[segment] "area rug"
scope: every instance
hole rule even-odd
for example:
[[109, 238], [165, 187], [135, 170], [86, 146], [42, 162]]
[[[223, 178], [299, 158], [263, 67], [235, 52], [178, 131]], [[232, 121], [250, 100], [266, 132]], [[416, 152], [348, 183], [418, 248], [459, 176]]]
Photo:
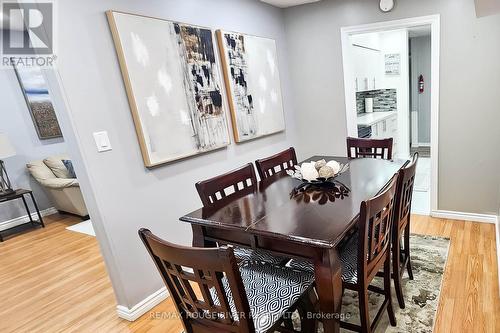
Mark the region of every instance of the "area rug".
[[[450, 241], [448, 238], [418, 235], [411, 235], [410, 241], [411, 251], [411, 258], [413, 270], [414, 280], [409, 280], [407, 273], [403, 275], [402, 287], [406, 305], [405, 309], [400, 309], [397, 300], [393, 285], [391, 291], [393, 298], [393, 306], [397, 321], [397, 327], [392, 327], [389, 323], [387, 312], [383, 314], [376, 331], [389, 333], [402, 332], [432, 333], [439, 300], [443, 275], [447, 260]], [[358, 298], [357, 293], [346, 290], [343, 297], [342, 314], [346, 316], [348, 322], [359, 324]], [[384, 296], [369, 292], [370, 310], [370, 320], [372, 321], [383, 300]], [[383, 288], [383, 282], [381, 278], [376, 278], [372, 283]], [[321, 323], [318, 332], [323, 332]], [[341, 329], [341, 333], [350, 331]]]
[[96, 236], [90, 219], [68, 227], [65, 229], [72, 231], [86, 234], [92, 236]]

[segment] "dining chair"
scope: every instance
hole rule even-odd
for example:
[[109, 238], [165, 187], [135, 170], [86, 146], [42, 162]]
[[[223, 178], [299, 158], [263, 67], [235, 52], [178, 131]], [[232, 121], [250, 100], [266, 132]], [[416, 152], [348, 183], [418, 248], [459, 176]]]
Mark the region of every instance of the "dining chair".
[[367, 157], [384, 159], [391, 160], [392, 158], [393, 138], [381, 139], [371, 139], [359, 138], [347, 137], [347, 154], [348, 158], [365, 158]]
[[[401, 282], [402, 276], [406, 267], [410, 281], [413, 280], [413, 275], [410, 257], [410, 230], [411, 208], [412, 196], [418, 159], [418, 153], [414, 153], [412, 162], [405, 167], [399, 170], [399, 174], [396, 193], [396, 203], [394, 215], [394, 222], [392, 236], [392, 251], [393, 275], [395, 288], [398, 301], [400, 308], [405, 308], [405, 304], [403, 296]], [[400, 240], [403, 240], [402, 245]]]
[[251, 163], [249, 163], [239, 168], [218, 176], [202, 181], [197, 182], [195, 186], [197, 190], [204, 207], [208, 207], [218, 205], [223, 205], [232, 200], [233, 200], [233, 196], [245, 195], [254, 192], [257, 187], [257, 178], [253, 167]]
[[[382, 193], [361, 203], [358, 224], [358, 236], [354, 235], [339, 252], [342, 268], [342, 275], [343, 289], [349, 289], [357, 292], [359, 297], [360, 326], [350, 323], [341, 321], [341, 327], [358, 332], [369, 333], [374, 331], [381, 318], [383, 311], [387, 309], [391, 326], [396, 326], [396, 320], [392, 306], [391, 293], [391, 255], [390, 257], [393, 218], [396, 201], [396, 190], [398, 178], [397, 173]], [[384, 295], [384, 300], [372, 322], [370, 323], [368, 291]], [[370, 284], [382, 267], [384, 285], [383, 289]]]
[[[277, 266], [248, 261], [241, 265], [237, 264], [232, 247], [204, 248], [185, 247], [170, 243], [156, 236], [146, 229], [140, 229], [139, 234], [164, 281], [183, 324], [185, 333], [231, 332], [235, 333], [266, 332], [297, 332], [291, 323], [291, 314], [300, 306], [306, 304], [313, 291], [314, 276], [309, 273]], [[301, 316], [301, 332], [312, 332], [314, 323], [305, 316]]]
[[286, 150], [269, 157], [256, 160], [255, 163], [260, 179], [264, 179], [273, 175], [274, 174], [293, 168], [294, 166], [298, 164], [295, 149], [291, 147]]
[[[244, 166], [221, 175], [202, 181], [196, 183], [196, 188], [204, 207], [215, 207], [219, 205], [223, 205], [231, 201], [238, 196], [243, 196], [257, 191], [257, 178], [252, 164], [249, 163]], [[267, 251], [259, 249], [252, 249], [235, 245], [234, 252], [238, 261], [249, 260], [259, 261], [274, 264], [286, 263], [289, 259], [274, 255]]]
[[[373, 332], [380, 320], [382, 312], [387, 308], [391, 325], [395, 327], [396, 323], [390, 292], [391, 268], [391, 241], [393, 224], [396, 205], [396, 199], [397, 185], [400, 177], [397, 173], [384, 188], [382, 192], [375, 197], [361, 203], [359, 217], [357, 222], [358, 228], [357, 232], [349, 237], [339, 252], [342, 268], [343, 289], [358, 291], [361, 326], [341, 321], [341, 327], [358, 332]], [[368, 291], [376, 292], [385, 296], [384, 301], [370, 325], [368, 305]], [[311, 260], [301, 259], [293, 259], [287, 265], [292, 268], [314, 273], [314, 265]], [[384, 280], [384, 289], [370, 285], [375, 276], [382, 276]], [[383, 267], [383, 272], [378, 271]], [[359, 257], [358, 253], [364, 254]]]

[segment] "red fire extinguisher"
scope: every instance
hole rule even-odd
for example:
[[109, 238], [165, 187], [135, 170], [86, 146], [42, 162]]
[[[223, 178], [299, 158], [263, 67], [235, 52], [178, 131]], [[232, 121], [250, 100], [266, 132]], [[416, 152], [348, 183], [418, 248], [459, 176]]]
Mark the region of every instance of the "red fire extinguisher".
[[422, 94], [424, 91], [424, 79], [423, 75], [421, 75], [419, 76], [418, 85], [418, 89], [420, 94]]

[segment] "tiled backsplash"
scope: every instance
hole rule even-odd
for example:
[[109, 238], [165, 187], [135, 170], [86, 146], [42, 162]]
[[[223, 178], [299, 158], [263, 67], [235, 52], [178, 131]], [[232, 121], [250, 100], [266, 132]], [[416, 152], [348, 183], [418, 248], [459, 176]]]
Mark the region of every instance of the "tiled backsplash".
[[365, 98], [373, 98], [373, 111], [376, 112], [393, 111], [397, 111], [397, 96], [396, 89], [381, 89], [379, 90], [375, 90], [359, 92], [356, 93], [357, 113], [359, 114], [365, 112]]

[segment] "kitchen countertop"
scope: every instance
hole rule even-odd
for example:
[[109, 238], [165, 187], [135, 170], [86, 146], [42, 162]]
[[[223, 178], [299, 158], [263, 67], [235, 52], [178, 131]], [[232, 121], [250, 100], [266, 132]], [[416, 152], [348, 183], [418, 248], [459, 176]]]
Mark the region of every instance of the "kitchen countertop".
[[378, 112], [364, 113], [360, 115], [358, 115], [357, 120], [357, 124], [360, 126], [371, 126], [374, 124], [387, 119], [398, 114], [395, 110], [390, 112]]

